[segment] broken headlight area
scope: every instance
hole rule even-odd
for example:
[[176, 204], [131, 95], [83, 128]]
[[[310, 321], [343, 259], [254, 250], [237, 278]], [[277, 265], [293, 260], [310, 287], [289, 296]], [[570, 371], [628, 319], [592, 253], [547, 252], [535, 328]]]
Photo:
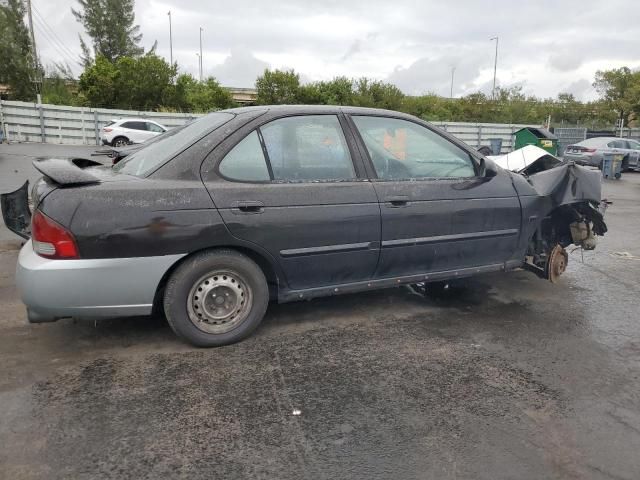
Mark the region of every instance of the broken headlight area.
[[603, 236], [607, 230], [599, 205], [594, 202], [584, 202], [560, 206], [542, 220], [541, 225], [529, 243], [525, 259], [525, 266], [538, 275], [555, 283], [560, 275], [566, 270], [568, 259], [567, 247], [574, 245], [585, 250], [594, 250], [597, 244], [597, 236]]
[[568, 255], [566, 248], [572, 245], [585, 250], [596, 249], [597, 237], [605, 234], [607, 230], [603, 215], [609, 202], [601, 200], [601, 175], [599, 171], [578, 166], [571, 162], [565, 162], [535, 146], [528, 146], [505, 155], [491, 158], [494, 162], [524, 179], [535, 190], [538, 201], [537, 205], [526, 212], [526, 218], [536, 222], [535, 231], [530, 237], [525, 256], [525, 266], [536, 274], [553, 282], [565, 271], [568, 263]]

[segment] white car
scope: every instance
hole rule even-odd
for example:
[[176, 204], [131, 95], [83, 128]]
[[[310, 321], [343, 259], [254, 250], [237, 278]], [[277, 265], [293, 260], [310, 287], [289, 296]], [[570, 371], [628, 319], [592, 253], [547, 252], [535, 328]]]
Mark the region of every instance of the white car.
[[113, 120], [105, 125], [102, 129], [102, 143], [117, 147], [133, 143], [142, 143], [168, 130], [166, 127], [156, 122], [147, 119], [137, 118], [133, 119], [127, 119]]

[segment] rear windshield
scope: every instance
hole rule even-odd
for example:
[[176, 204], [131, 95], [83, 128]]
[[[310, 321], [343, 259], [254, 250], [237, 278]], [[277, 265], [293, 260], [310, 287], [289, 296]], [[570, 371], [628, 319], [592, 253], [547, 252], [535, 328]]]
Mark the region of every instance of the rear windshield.
[[155, 141], [146, 145], [138, 151], [128, 156], [112, 168], [116, 171], [134, 176], [145, 176], [211, 132], [232, 119], [235, 115], [225, 112], [215, 112], [200, 118], [184, 126], [170, 130], [156, 137]]
[[576, 144], [580, 146], [591, 147], [603, 146], [607, 144], [611, 139], [606, 137], [597, 137], [585, 140], [584, 140]]

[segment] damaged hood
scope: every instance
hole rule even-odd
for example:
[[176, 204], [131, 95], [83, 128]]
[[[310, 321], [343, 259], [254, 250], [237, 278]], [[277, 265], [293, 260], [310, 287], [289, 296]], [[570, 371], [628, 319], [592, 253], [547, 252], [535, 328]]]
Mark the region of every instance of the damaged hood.
[[488, 156], [495, 164], [506, 170], [528, 175], [550, 169], [562, 164], [562, 161], [541, 148], [531, 145], [529, 145], [504, 155], [494, 156]]
[[540, 148], [533, 145], [529, 145], [505, 155], [497, 156], [488, 156], [494, 163], [504, 169], [523, 175], [539, 195], [551, 198], [553, 206], [564, 205], [584, 201], [601, 203], [601, 175], [600, 171], [585, 167], [579, 166], [572, 162], [564, 162]]

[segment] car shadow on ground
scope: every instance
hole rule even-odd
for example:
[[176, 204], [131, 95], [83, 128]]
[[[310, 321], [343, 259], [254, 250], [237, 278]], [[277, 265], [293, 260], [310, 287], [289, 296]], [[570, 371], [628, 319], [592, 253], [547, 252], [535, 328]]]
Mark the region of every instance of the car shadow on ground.
[[[518, 293], [532, 282], [544, 290], [552, 288], [526, 272], [515, 272], [507, 274], [488, 274], [451, 283], [450, 288], [429, 293], [429, 288], [413, 285], [353, 294], [341, 295], [285, 304], [271, 304], [262, 323], [252, 335], [258, 341], [269, 341], [274, 337], [331, 328], [348, 328], [374, 322], [409, 319], [416, 320], [428, 327], [437, 330], [471, 322], [471, 326], [488, 320], [491, 324], [513, 323], [514, 319], [527, 317], [528, 304], [526, 299], [518, 298]], [[176, 337], [162, 314], [150, 317], [134, 317], [96, 320], [64, 319], [52, 324], [32, 325], [32, 333], [45, 349], [55, 351], [66, 350], [85, 351], [108, 350], [113, 348], [180, 351], [196, 349]]]

